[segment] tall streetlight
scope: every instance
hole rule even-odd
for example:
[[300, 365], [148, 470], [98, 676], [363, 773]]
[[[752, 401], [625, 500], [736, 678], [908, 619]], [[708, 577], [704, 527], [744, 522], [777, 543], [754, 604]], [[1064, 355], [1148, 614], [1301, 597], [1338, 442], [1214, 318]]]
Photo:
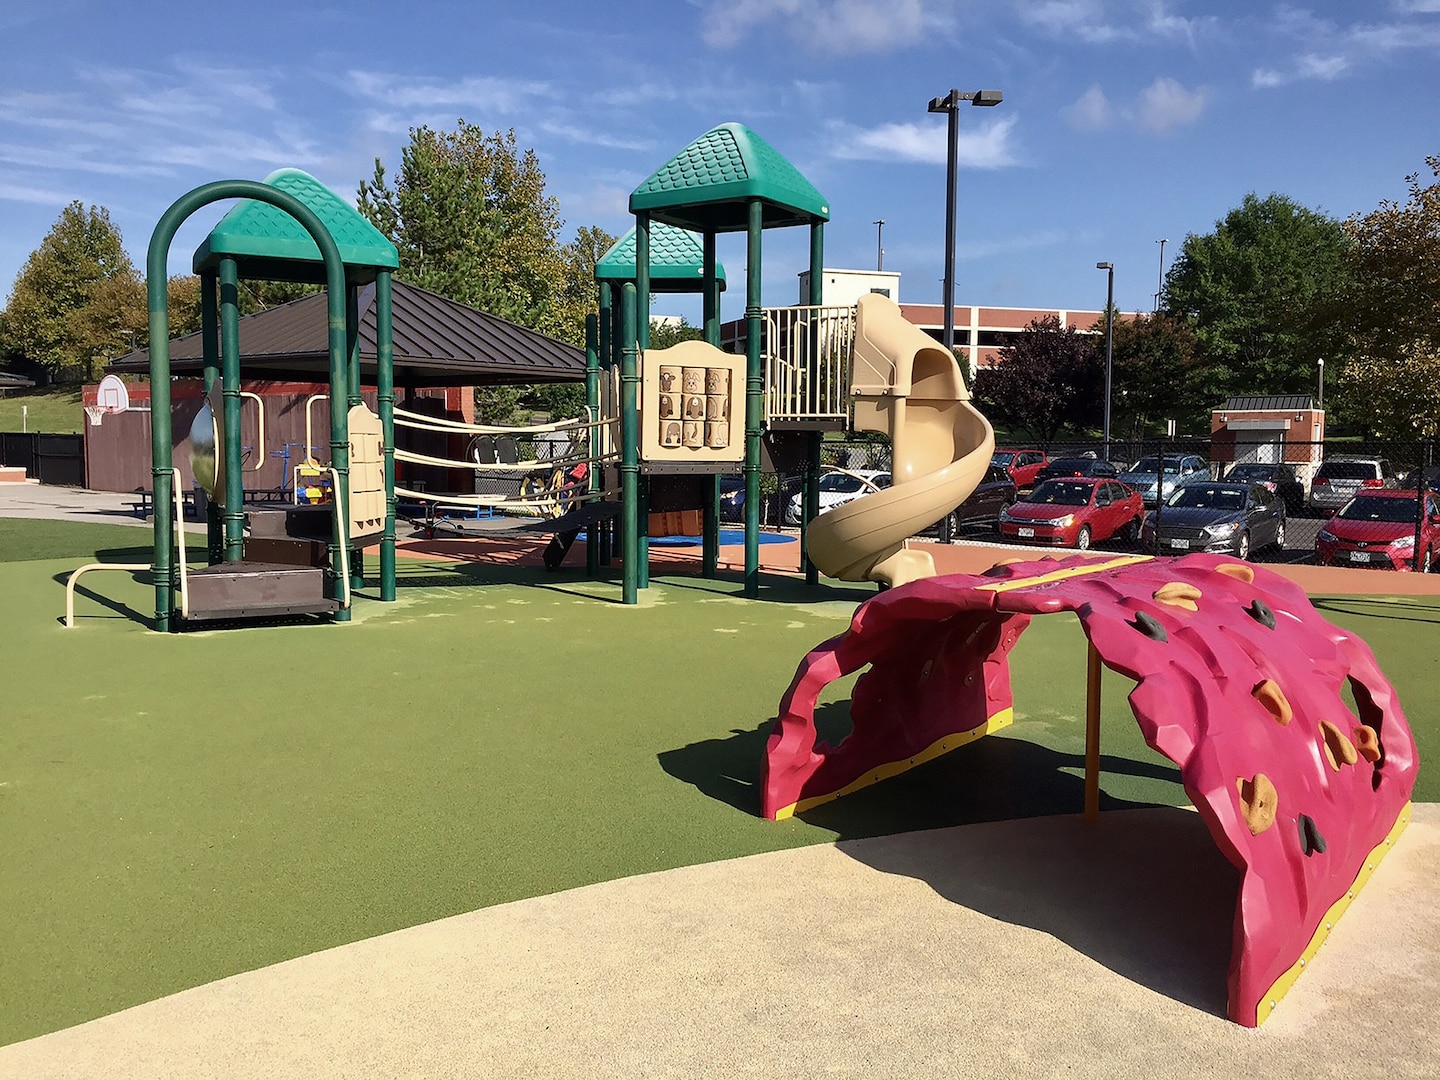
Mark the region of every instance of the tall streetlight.
[[1163, 238], [1156, 241], [1159, 245], [1160, 256], [1159, 257], [1159, 274], [1157, 282], [1157, 290], [1154, 297], [1154, 305], [1152, 309], [1153, 312], [1158, 312], [1159, 301], [1163, 292], [1164, 264], [1164, 254], [1165, 246], [1168, 242], [1168, 238]]
[[883, 219], [878, 219], [872, 222], [877, 228], [877, 272], [883, 272], [883, 259], [884, 253], [882, 241], [883, 229], [883, 225], [887, 222]]
[[1109, 262], [1097, 262], [1096, 268], [1107, 271], [1106, 333], [1105, 340], [1105, 380], [1103, 426], [1104, 450], [1104, 459], [1109, 462], [1111, 450], [1111, 410], [1112, 376], [1113, 322], [1113, 293], [1114, 271], [1113, 264]]
[[944, 321], [943, 344], [954, 354], [954, 283], [956, 197], [958, 158], [958, 110], [960, 102], [969, 101], [972, 106], [995, 106], [1003, 100], [1003, 92], [996, 90], [961, 92], [953, 88], [946, 95], [930, 99], [927, 112], [948, 114], [948, 131], [945, 276], [944, 281]]

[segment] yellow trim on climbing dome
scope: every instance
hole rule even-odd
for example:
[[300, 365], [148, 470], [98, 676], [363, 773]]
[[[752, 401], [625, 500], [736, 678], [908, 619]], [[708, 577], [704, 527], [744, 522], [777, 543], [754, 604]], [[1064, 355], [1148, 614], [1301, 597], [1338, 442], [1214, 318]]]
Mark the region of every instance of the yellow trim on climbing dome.
[[1319, 951], [1335, 925], [1370, 878], [1381, 860], [1410, 821], [1413, 806], [1408, 801], [1403, 807], [1389, 833], [1367, 856], [1355, 880], [1344, 895], [1328, 909], [1307, 946], [1295, 964], [1275, 980], [1263, 997], [1257, 1011], [1256, 1023], [1257, 1027], [1274, 1012], [1278, 1003], [1293, 985], [1308, 964]]
[[1095, 561], [1086, 565], [1066, 568], [1035, 577], [1012, 579], [987, 585], [977, 586], [977, 591], [1003, 592], [1025, 587], [1036, 586], [1152, 560], [1153, 556], [1143, 555], [1133, 555], [1120, 557], [1102, 562]]
[[1007, 708], [989, 717], [985, 723], [971, 730], [946, 735], [914, 756], [879, 766], [837, 791], [803, 799], [776, 812], [775, 820], [783, 820], [902, 773], [989, 734], [1013, 724], [1013, 709]]

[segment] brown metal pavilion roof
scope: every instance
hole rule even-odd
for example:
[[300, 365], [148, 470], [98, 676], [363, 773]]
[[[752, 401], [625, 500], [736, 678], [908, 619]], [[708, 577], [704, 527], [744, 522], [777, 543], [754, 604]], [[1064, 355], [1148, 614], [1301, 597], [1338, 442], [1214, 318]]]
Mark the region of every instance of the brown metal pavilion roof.
[[[393, 285], [392, 309], [395, 385], [422, 387], [539, 383], [583, 380], [586, 360], [583, 350], [397, 279]], [[239, 319], [241, 370], [246, 379], [325, 381], [328, 376], [327, 310], [323, 292]], [[373, 284], [359, 290], [362, 382], [374, 385], [376, 341]], [[203, 368], [202, 336], [197, 332], [171, 341], [171, 374], [200, 376]], [[149, 349], [138, 349], [108, 364], [110, 372], [149, 373]]]

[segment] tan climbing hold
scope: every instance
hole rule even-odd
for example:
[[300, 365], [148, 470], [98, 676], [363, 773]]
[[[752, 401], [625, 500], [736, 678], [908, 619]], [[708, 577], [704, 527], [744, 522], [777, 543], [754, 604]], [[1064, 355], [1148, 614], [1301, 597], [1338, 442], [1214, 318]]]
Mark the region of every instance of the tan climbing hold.
[[1253, 583], [1255, 575], [1252, 567], [1239, 563], [1223, 563], [1215, 567], [1216, 572], [1220, 573], [1246, 583]]
[[1271, 679], [1266, 679], [1253, 688], [1252, 694], [1282, 726], [1289, 724], [1293, 718], [1293, 711], [1285, 695], [1277, 683]]
[[1278, 794], [1272, 782], [1262, 773], [1258, 773], [1249, 780], [1242, 778], [1236, 780], [1242, 816], [1251, 834], [1257, 836], [1273, 825], [1278, 807]]
[[1329, 721], [1321, 721], [1320, 725], [1322, 734], [1325, 757], [1332, 770], [1338, 772], [1342, 765], [1354, 765], [1358, 759], [1357, 749], [1342, 731]]
[[1360, 757], [1371, 763], [1379, 762], [1381, 750], [1377, 733], [1370, 727], [1366, 725], [1360, 725], [1355, 728], [1352, 734], [1354, 747]]
[[1202, 597], [1201, 590], [1190, 584], [1183, 582], [1169, 582], [1164, 585], [1153, 594], [1153, 599], [1162, 604], [1184, 608], [1194, 612], [1199, 608], [1195, 602]]

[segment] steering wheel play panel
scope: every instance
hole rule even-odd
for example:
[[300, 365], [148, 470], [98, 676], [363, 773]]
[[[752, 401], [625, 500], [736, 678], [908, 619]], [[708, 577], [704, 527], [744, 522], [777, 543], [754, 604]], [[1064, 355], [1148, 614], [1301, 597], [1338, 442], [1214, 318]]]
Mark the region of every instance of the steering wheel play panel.
[[[1418, 763], [1415, 743], [1393, 689], [1363, 641], [1322, 618], [1299, 587], [1269, 570], [1199, 553], [1175, 560], [1125, 557], [1102, 561], [1080, 557], [1000, 565], [985, 574], [928, 578], [880, 594], [860, 607], [847, 632], [820, 645], [803, 660], [781, 704], [763, 768], [763, 813], [771, 819], [788, 816], [908, 769], [1009, 723], [1013, 705], [1007, 656], [1033, 616], [1068, 611], [1077, 614], [1097, 660], [1136, 681], [1128, 700], [1147, 744], [1178, 765], [1183, 785], [1219, 847], [1242, 874], [1228, 982], [1230, 1019], [1254, 1027], [1269, 1015], [1407, 821]], [[839, 746], [817, 745], [813, 711], [823, 686], [868, 664], [851, 697], [852, 733]], [[1092, 664], [1092, 715], [1098, 715], [1098, 664]], [[1353, 712], [1341, 692], [1349, 685], [1356, 706]]]

